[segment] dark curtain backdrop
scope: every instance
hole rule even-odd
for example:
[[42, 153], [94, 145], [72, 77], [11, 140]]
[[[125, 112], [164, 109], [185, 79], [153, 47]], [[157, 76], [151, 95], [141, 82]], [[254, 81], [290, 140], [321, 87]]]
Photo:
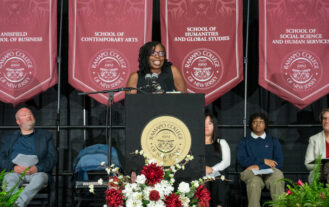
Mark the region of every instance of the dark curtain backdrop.
[[[58, 139], [59, 163], [59, 173], [72, 172], [72, 163], [77, 154], [84, 146], [99, 143], [105, 143], [105, 120], [106, 106], [103, 105], [88, 97], [79, 96], [77, 91], [68, 84], [67, 70], [68, 66], [68, 1], [64, 1], [63, 31], [62, 35], [63, 44], [61, 49], [62, 53], [60, 97], [60, 116], [57, 120], [57, 99], [58, 85], [22, 104], [33, 110], [37, 120], [37, 127], [45, 128], [52, 132], [55, 140], [56, 136], [56, 125], [60, 123], [60, 131]], [[302, 110], [300, 110], [287, 102], [265, 90], [258, 85], [258, 0], [250, 0], [250, 24], [246, 26], [247, 14], [247, 1], [244, 1], [244, 45], [246, 34], [246, 27], [249, 26], [249, 44], [247, 101], [247, 118], [253, 112], [264, 112], [269, 116], [270, 124], [268, 132], [279, 139], [283, 147], [284, 159], [284, 172], [306, 172], [303, 162], [309, 137], [322, 129], [318, 117], [320, 111], [328, 106], [328, 95], [322, 98]], [[230, 172], [235, 172], [236, 154], [236, 147], [243, 134], [244, 100], [244, 81], [229, 92], [205, 108], [218, 116], [221, 137], [226, 139], [231, 147], [232, 161]], [[124, 101], [113, 104], [113, 145], [118, 148], [121, 156], [125, 137], [124, 128], [125, 122]], [[14, 116], [16, 109], [11, 105], [0, 102], [0, 136], [10, 130], [17, 129]], [[153, 39], [160, 41], [159, 0], [154, 0]], [[60, 184], [63, 188], [63, 195], [68, 195], [69, 193], [66, 187], [70, 187], [70, 176], [60, 177]], [[87, 127], [83, 127], [84, 108]], [[60, 1], [58, 1], [58, 17], [60, 14]], [[63, 204], [68, 198], [63, 198]]]

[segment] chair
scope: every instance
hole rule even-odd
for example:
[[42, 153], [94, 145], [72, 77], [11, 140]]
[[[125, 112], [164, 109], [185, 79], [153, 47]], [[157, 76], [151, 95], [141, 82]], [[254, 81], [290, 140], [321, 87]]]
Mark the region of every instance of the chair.
[[[30, 202], [28, 205], [28, 207], [53, 207], [55, 203], [55, 184], [54, 180], [52, 176], [48, 174], [49, 180], [48, 179], [48, 184], [44, 185], [42, 189], [40, 190]], [[22, 187], [23, 185], [24, 187], [29, 183], [23, 183]]]
[[[51, 187], [49, 185], [45, 185], [31, 201], [28, 206], [28, 207], [32, 207], [36, 206], [41, 207], [49, 207], [53, 206], [52, 204]], [[23, 185], [24, 187], [29, 183], [24, 183]]]
[[[248, 202], [247, 193], [246, 185], [239, 177], [239, 186], [241, 198], [240, 199], [240, 207], [243, 207], [248, 206]], [[261, 205], [266, 201], [270, 200], [272, 199], [270, 193], [270, 192], [265, 186], [262, 190], [261, 195], [261, 199], [260, 201]], [[237, 161], [236, 160], [235, 169], [238, 174], [239, 174], [243, 171], [242, 167], [239, 165]]]
[[[105, 201], [105, 193], [104, 193], [107, 188], [107, 184], [105, 183], [102, 185], [98, 184], [97, 181], [101, 177], [104, 181], [108, 180], [108, 175], [105, 170], [104, 166], [100, 166], [100, 163], [103, 162], [107, 163], [108, 157], [108, 146], [103, 144], [96, 144], [87, 147], [81, 150], [76, 158], [75, 158], [73, 167], [74, 171], [73, 180], [73, 185], [76, 187], [73, 189], [73, 201], [77, 207], [88, 206], [103, 206]], [[117, 150], [112, 146], [112, 163], [119, 167], [121, 166], [118, 157]], [[95, 194], [91, 194], [89, 191], [89, 185], [94, 184]]]

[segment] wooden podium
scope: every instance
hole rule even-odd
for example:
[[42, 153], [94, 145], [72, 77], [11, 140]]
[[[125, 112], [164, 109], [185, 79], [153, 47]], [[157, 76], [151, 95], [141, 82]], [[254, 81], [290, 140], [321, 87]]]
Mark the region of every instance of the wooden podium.
[[[131, 154], [137, 150], [142, 150], [142, 145], [148, 147], [150, 153], [157, 153], [158, 148], [165, 152], [166, 156], [170, 157], [190, 151], [195, 158], [185, 166], [185, 170], [180, 170], [176, 175], [176, 179], [181, 180], [188, 181], [200, 178], [205, 175], [205, 171], [204, 148], [205, 144], [204, 131], [204, 94], [133, 94], [131, 95], [126, 95], [125, 101], [126, 117], [126, 129], [125, 158], [124, 169], [127, 174], [132, 171], [137, 171], [137, 175], [144, 164], [144, 160], [142, 156]], [[190, 134], [190, 142], [184, 140], [185, 134]], [[167, 121], [171, 123], [166, 124]]]

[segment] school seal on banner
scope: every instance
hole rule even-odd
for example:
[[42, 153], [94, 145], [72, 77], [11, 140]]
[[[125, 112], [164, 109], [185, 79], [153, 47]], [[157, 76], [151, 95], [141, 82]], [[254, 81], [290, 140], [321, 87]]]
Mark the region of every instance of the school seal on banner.
[[118, 87], [127, 80], [128, 76], [128, 59], [120, 52], [116, 50], [104, 50], [98, 52], [94, 57], [91, 62], [89, 67], [91, 80], [99, 87], [103, 89], [113, 89]]
[[320, 60], [318, 56], [311, 52], [306, 50], [297, 50], [288, 54], [283, 60], [281, 68], [283, 78], [286, 82], [293, 90], [303, 92], [301, 91], [306, 91], [312, 88], [317, 85], [320, 80], [322, 73], [322, 69]]
[[151, 120], [144, 128], [142, 133], [141, 140], [141, 146], [147, 157], [152, 159], [156, 159], [158, 163], [164, 162], [163, 163], [164, 166], [169, 166], [174, 164], [183, 160], [189, 152], [191, 147], [191, 135], [189, 130], [185, 124], [179, 119], [172, 116], [161, 116]]
[[34, 73], [35, 62], [32, 58], [27, 52], [20, 49], [14, 49], [12, 50], [8, 50], [0, 55], [0, 83], [4, 86], [9, 89], [19, 89], [24, 87], [31, 83], [34, 77], [33, 73]]
[[184, 72], [183, 73], [185, 79], [188, 85], [194, 88], [201, 89], [207, 89], [216, 86], [221, 79], [223, 74], [223, 62], [220, 56], [216, 52], [206, 48], [200, 48], [195, 50], [194, 50], [187, 54], [184, 59], [182, 67]]

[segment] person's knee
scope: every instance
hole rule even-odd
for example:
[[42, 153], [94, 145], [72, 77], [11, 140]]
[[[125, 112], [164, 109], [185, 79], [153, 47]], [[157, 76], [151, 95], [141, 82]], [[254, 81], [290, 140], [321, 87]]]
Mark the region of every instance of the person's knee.
[[273, 174], [270, 179], [269, 178], [270, 183], [277, 183], [278, 181], [279, 180], [284, 178], [284, 176], [282, 172], [283, 171], [277, 170], [273, 173]]
[[18, 183], [20, 179], [20, 175], [19, 175], [16, 173], [9, 173], [7, 174], [6, 174], [3, 181], [5, 181], [3, 182], [9, 184], [14, 183], [12, 184], [16, 185], [16, 183]]
[[48, 183], [48, 177], [47, 173], [41, 172], [37, 173], [33, 176], [33, 177], [30, 182], [30, 183], [34, 182], [33, 183], [41, 186], [43, 185], [47, 185]]
[[254, 180], [247, 183], [247, 188], [250, 189], [254, 190], [258, 189], [262, 189], [262, 183], [258, 182], [258, 180]]
[[[18, 187], [20, 184], [20, 175], [16, 173], [7, 173], [9, 174], [5, 175], [4, 180], [3, 178], [2, 188], [6, 190], [7, 191], [9, 191], [13, 189], [16, 185], [17, 184], [19, 184]], [[16, 188], [15, 192], [17, 190]]]

